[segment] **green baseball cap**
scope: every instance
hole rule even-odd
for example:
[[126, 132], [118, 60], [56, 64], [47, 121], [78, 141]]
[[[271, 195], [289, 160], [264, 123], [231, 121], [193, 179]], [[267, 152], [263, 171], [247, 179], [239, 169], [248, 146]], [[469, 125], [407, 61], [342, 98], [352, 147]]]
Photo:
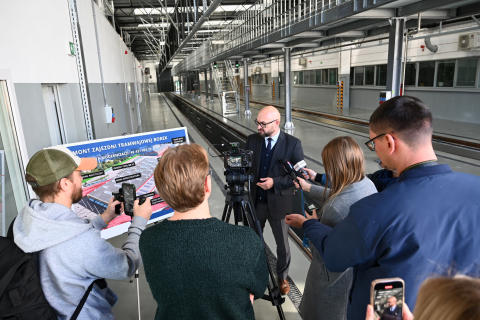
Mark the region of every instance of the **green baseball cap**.
[[27, 181], [33, 187], [45, 186], [60, 180], [66, 177], [75, 171], [92, 170], [96, 168], [97, 164], [97, 160], [94, 158], [81, 158], [77, 156], [67, 148], [63, 146], [57, 146], [48, 148], [42, 150], [33, 155], [28, 164], [25, 172], [37, 180], [34, 182]]

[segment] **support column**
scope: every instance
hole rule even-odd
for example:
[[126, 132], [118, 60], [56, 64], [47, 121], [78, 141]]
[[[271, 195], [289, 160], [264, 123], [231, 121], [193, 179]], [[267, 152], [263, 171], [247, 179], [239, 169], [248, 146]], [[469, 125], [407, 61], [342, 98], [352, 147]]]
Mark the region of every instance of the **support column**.
[[284, 128], [288, 130], [289, 129], [293, 129], [295, 128], [292, 121], [292, 98], [291, 93], [292, 89], [291, 78], [291, 48], [287, 47], [283, 48], [284, 52], [284, 62], [285, 84], [285, 124]]
[[205, 88], [206, 98], [205, 102], [208, 102], [209, 100], [208, 95], [209, 97], [208, 90], [208, 84], [207, 69], [204, 69], [205, 83]]
[[339, 61], [337, 91], [337, 95], [338, 107], [343, 108], [349, 108], [350, 96], [350, 80], [351, 58], [351, 50], [344, 50], [339, 52]]
[[390, 18], [391, 24], [389, 37], [388, 54], [387, 73], [387, 77], [386, 90], [392, 92], [392, 98], [400, 95], [400, 91], [402, 70], [402, 58], [403, 52], [404, 38], [405, 18]]
[[198, 70], [196, 74], [197, 76], [197, 95], [200, 99], [201, 95], [201, 89], [200, 91], [201, 87], [200, 76], [200, 71]]
[[244, 70], [244, 95], [245, 108], [244, 115], [251, 115], [251, 112], [249, 106], [249, 93], [250, 89], [248, 79], [248, 59], [245, 58], [241, 60], [243, 60]]
[[208, 68], [210, 69], [210, 73], [211, 85], [211, 91], [210, 89], [211, 97], [211, 102], [214, 102], [214, 89], [215, 85], [214, 84], [214, 80], [212, 74], [213, 70], [212, 72], [212, 67]]

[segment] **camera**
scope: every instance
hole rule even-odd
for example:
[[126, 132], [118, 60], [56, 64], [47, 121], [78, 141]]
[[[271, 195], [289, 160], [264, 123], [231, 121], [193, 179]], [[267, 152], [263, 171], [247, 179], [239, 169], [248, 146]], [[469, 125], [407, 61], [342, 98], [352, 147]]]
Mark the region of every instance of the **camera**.
[[[114, 199], [124, 203], [124, 210], [125, 214], [133, 218], [133, 210], [134, 202], [137, 198], [136, 192], [136, 188], [134, 184], [123, 183], [122, 186], [119, 190], [119, 192], [113, 192]], [[115, 205], [115, 212], [118, 216], [121, 212], [121, 205]], [[141, 205], [146, 201], [146, 197], [139, 197], [139, 205]]]
[[251, 168], [252, 164], [252, 151], [239, 148], [239, 142], [231, 142], [227, 144], [230, 148], [229, 150], [221, 153], [221, 156], [224, 157], [224, 166], [227, 185], [226, 188], [228, 188], [233, 195], [240, 195], [244, 190], [244, 186], [245, 182], [249, 181], [253, 181], [254, 178], [252, 174], [248, 175], [246, 172], [247, 169]]
[[248, 150], [240, 149], [239, 146], [239, 142], [229, 142], [230, 150], [226, 151], [221, 154], [224, 158], [224, 169], [249, 169], [252, 165], [252, 151]]

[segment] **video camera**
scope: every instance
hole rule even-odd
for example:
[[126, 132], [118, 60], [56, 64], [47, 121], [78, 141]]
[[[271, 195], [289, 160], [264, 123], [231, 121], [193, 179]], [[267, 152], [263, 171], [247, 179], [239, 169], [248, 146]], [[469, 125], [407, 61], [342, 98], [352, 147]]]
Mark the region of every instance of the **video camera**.
[[[120, 187], [119, 192], [113, 192], [114, 200], [119, 201], [124, 203], [124, 210], [125, 214], [133, 218], [133, 210], [134, 202], [137, 198], [136, 192], [136, 188], [134, 184], [123, 183], [121, 189]], [[115, 212], [118, 216], [121, 212], [121, 205], [115, 205]], [[145, 197], [139, 196], [139, 205], [141, 205], [146, 201]]]
[[220, 155], [224, 157], [224, 168], [232, 170], [241, 169], [249, 169], [252, 165], [252, 151], [248, 150], [240, 149], [239, 146], [239, 142], [232, 142], [228, 144], [230, 145], [230, 150], [225, 151]]
[[246, 175], [246, 170], [252, 167], [252, 156], [253, 152], [250, 150], [239, 149], [239, 142], [231, 142], [223, 146], [230, 146], [230, 150], [222, 152], [220, 156], [224, 157], [224, 166], [227, 185], [226, 187], [235, 195], [241, 194], [244, 190], [244, 186], [245, 182], [254, 180], [253, 174]]

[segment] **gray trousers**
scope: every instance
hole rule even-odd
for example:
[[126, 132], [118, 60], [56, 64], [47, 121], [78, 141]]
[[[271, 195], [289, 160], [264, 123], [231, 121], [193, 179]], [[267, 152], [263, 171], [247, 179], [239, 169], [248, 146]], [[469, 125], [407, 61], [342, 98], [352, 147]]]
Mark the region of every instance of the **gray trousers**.
[[286, 224], [284, 219], [279, 220], [271, 218], [269, 211], [268, 205], [260, 202], [256, 202], [255, 207], [256, 214], [259, 221], [263, 233], [266, 221], [268, 220], [272, 230], [275, 240], [277, 248], [276, 252], [277, 254], [277, 263], [276, 270], [278, 278], [282, 279], [286, 279], [288, 275], [289, 266], [291, 261], [291, 256], [289, 244], [288, 240], [288, 236], [289, 226]]

